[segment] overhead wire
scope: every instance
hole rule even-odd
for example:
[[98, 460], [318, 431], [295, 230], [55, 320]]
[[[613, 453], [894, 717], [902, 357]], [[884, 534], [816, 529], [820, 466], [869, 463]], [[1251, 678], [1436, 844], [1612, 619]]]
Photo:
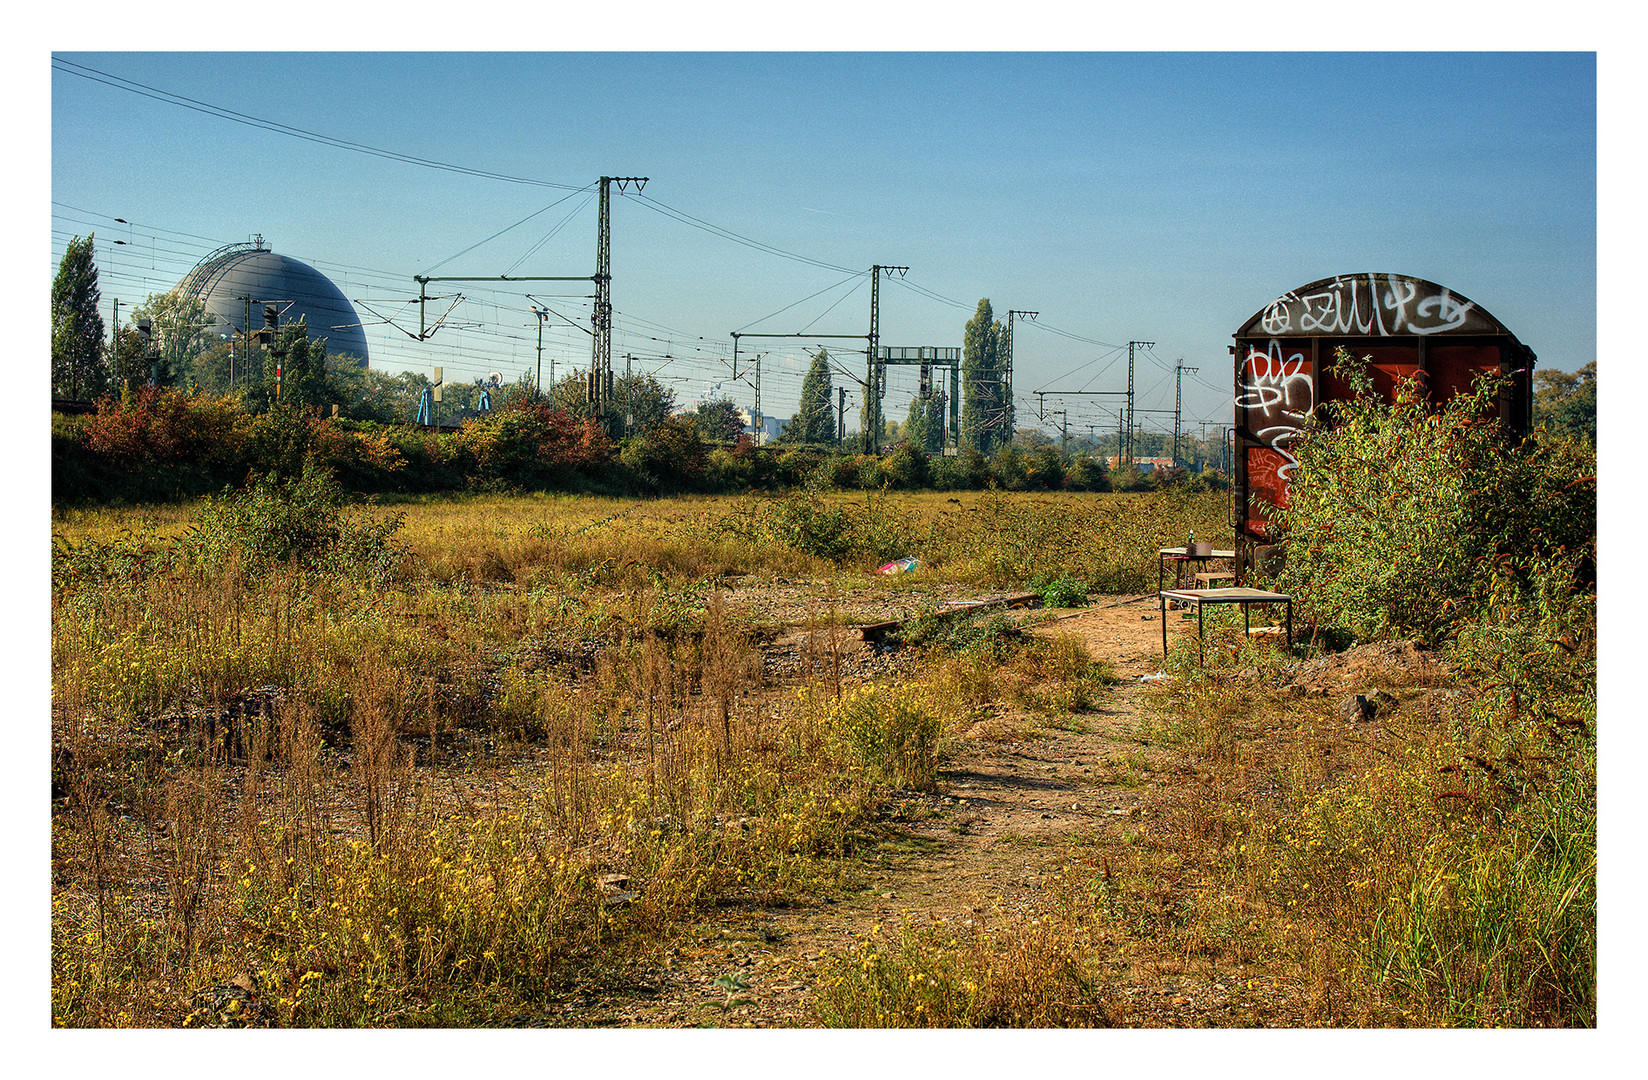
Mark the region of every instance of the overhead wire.
[[576, 191], [582, 187], [484, 170], [392, 151], [323, 134], [238, 112], [122, 77], [53, 55], [52, 62], [54, 70], [218, 118], [336, 148], [419, 166], [506, 182]]
[[[118, 89], [225, 120], [337, 148], [410, 164], [488, 179], [566, 190], [570, 194], [431, 267], [438, 268], [502, 235], [580, 192], [591, 192], [592, 185], [574, 185], [506, 174], [389, 150], [235, 111], [119, 76], [70, 60], [53, 56], [53, 69]], [[864, 272], [774, 246], [710, 222], [644, 194], [625, 190], [621, 195], [672, 220], [766, 254], [858, 277]], [[905, 277], [891, 279], [920, 296], [959, 310], [974, 310], [974, 306], [955, 300]], [[1121, 346], [1061, 329], [1039, 320], [1030, 324], [1058, 337], [1114, 349]], [[514, 270], [566, 225], [565, 220], [510, 266]], [[399, 292], [398, 276], [370, 268], [348, 267], [354, 271], [396, 282], [395, 291]], [[746, 326], [752, 326], [840, 286], [840, 282]], [[1228, 392], [1197, 378], [1199, 385], [1220, 394]], [[66, 204], [57, 204], [84, 214], [94, 212]], [[159, 245], [151, 245], [151, 261], [159, 257]], [[181, 236], [195, 236], [179, 230], [161, 230]], [[825, 313], [846, 300], [843, 295]], [[137, 281], [150, 281], [146, 275], [136, 275]], [[1160, 366], [1166, 366], [1157, 358], [1150, 356]]]
[[[433, 271], [509, 232], [535, 217], [574, 197], [579, 191], [574, 191], [484, 239], [434, 264], [423, 272], [425, 277]], [[557, 232], [574, 216], [588, 204], [588, 197], [584, 202], [575, 208], [545, 237], [541, 240], [504, 273], [507, 274]], [[590, 187], [578, 190], [593, 193]]]
[[676, 209], [640, 192], [623, 191], [621, 195], [660, 214], [682, 223], [753, 249], [794, 261], [842, 273], [860, 273], [864, 272], [802, 255], [755, 240]]
[[750, 327], [761, 323], [815, 298], [842, 286], [854, 278], [862, 278], [866, 271], [850, 271], [848, 277], [814, 293], [798, 300], [765, 316], [755, 319], [733, 332], [741, 333]]

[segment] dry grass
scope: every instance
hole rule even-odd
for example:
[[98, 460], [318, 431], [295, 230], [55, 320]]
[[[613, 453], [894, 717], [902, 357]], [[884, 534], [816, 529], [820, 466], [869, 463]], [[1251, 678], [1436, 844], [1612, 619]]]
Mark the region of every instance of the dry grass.
[[[672, 590], [669, 567], [648, 566], [639, 589], [629, 573], [576, 577], [578, 536], [551, 542], [558, 562], [535, 557], [523, 534], [609, 530], [595, 545], [612, 552], [612, 516], [587, 505], [551, 523], [525, 514], [479, 541], [449, 545], [510, 567], [500, 584], [440, 558], [453, 509], [410, 514], [414, 575], [372, 589], [295, 566], [250, 578], [234, 567], [165, 560], [108, 578], [72, 577], [55, 589], [53, 614], [54, 812], [53, 1020], [60, 1025], [400, 1025], [494, 1023], [541, 1003], [585, 968], [656, 948], [666, 931], [713, 898], [778, 897], [829, 875], [853, 824], [874, 810], [885, 782], [921, 782], [911, 767], [931, 768], [931, 746], [890, 773], [866, 769], [829, 705], [844, 690], [838, 647], [812, 650], [806, 679], [826, 709], [775, 711], [752, 630], [712, 590]], [[643, 556], [670, 542], [645, 530], [692, 529], [669, 516], [646, 518], [619, 550]], [[115, 519], [78, 522], [83, 538], [126, 528]], [[257, 992], [223, 997], [237, 979]]]
[[[259, 575], [148, 556], [112, 574], [59, 580], [53, 591], [53, 1020], [59, 1026], [465, 1026], [499, 1023], [539, 1010], [594, 971], [648, 956], [717, 902], [777, 901], [814, 894], [850, 859], [889, 787], [934, 788], [946, 739], [1018, 740], [1091, 707], [1112, 679], [1070, 640], [959, 633], [933, 643], [895, 686], [856, 685], [844, 666], [839, 610], [818, 604], [791, 684], [777, 687], [761, 660], [768, 628], [722, 603], [722, 581], [780, 575], [899, 591], [958, 581], [1022, 583], [1036, 545], [1071, 566], [1113, 550], [1102, 571], [1119, 581], [1153, 576], [1137, 556], [1203, 513], [1133, 496], [842, 498], [881, 515], [874, 542], [909, 544], [928, 564], [905, 579], [865, 579], [869, 546], [836, 562], [752, 542], [724, 525], [767, 500], [488, 498], [401, 503], [409, 558], [396, 576], [373, 584], [292, 565]], [[1114, 784], [1174, 782], [1171, 796], [1107, 844], [1070, 846], [1065, 873], [1033, 916], [999, 914], [967, 933], [874, 937], [838, 959], [818, 1020], [845, 1025], [1148, 1024], [1160, 1017], [1111, 993], [1118, 981], [1252, 983], [1242, 1006], [1258, 1022], [1319, 1024], [1586, 1023], [1595, 1013], [1583, 966], [1584, 911], [1595, 907], [1584, 856], [1586, 768], [1534, 768], [1540, 745], [1426, 692], [1431, 678], [1383, 680], [1399, 707], [1377, 726], [1350, 727], [1328, 699], [1298, 698], [1231, 669], [1273, 670], [1274, 651], [1210, 652], [1211, 677], [1182, 678], [1162, 695], [1154, 742], [1171, 744], [1178, 761], [1119, 753], [1105, 767]], [[142, 509], [54, 518], [64, 538], [155, 545], [186, 530], [188, 513]], [[1511, 948], [1488, 948], [1466, 923], [1487, 909]], [[1502, 783], [1529, 776], [1551, 797], [1513, 801]]]
[[[1497, 725], [1472, 694], [1446, 693], [1458, 680], [1440, 669], [1362, 667], [1355, 685], [1324, 697], [1295, 697], [1261, 674], [1277, 662], [1253, 651], [1259, 677], [1185, 678], [1160, 694], [1162, 736], [1181, 748], [1190, 773], [1137, 843], [1117, 854], [1114, 903], [1211, 976], [1254, 965], [1294, 987], [1292, 1022], [1316, 1025], [1479, 1026], [1582, 1026], [1594, 1023], [1594, 755], [1582, 743], [1544, 738], [1489, 763], [1476, 749]], [[1350, 690], [1378, 696], [1378, 722], [1349, 721], [1337, 706]], [[1540, 774], [1511, 780], [1511, 770], [1537, 759]]]

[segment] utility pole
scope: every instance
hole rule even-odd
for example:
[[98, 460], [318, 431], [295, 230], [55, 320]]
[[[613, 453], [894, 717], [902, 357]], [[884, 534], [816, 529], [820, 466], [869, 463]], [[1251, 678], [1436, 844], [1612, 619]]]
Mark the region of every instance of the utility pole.
[[1181, 405], [1181, 386], [1182, 374], [1186, 371], [1196, 374], [1200, 369], [1194, 367], [1188, 368], [1183, 365], [1183, 361], [1181, 357], [1175, 370], [1175, 396], [1174, 419], [1173, 458], [1176, 465], [1180, 460], [1180, 427]]
[[[246, 360], [250, 361], [252, 355], [251, 340], [252, 342], [251, 307], [252, 299], [249, 293], [239, 298], [245, 302], [245, 314], [243, 328], [242, 341], [246, 343]], [[231, 348], [230, 379], [230, 390], [234, 388], [234, 354]], [[420, 315], [422, 306], [420, 304]]]
[[[529, 309], [537, 316], [538, 322], [537, 343], [536, 347], [537, 359], [537, 368], [535, 388], [540, 394], [544, 393], [542, 378], [542, 337], [544, 321], [547, 314], [545, 310], [534, 305]], [[552, 382], [553, 380], [553, 359], [552, 361]]]
[[1036, 311], [1008, 310], [1004, 329], [1003, 354], [1001, 361], [1001, 375], [999, 383], [1001, 413], [1000, 422], [1004, 428], [1003, 442], [1009, 442], [1013, 439], [1012, 420], [1013, 331], [1015, 318], [1027, 318], [1033, 321], [1040, 313]]
[[878, 453], [881, 431], [881, 399], [884, 389], [879, 376], [883, 369], [878, 362], [879, 326], [879, 279], [884, 272], [889, 276], [896, 270], [902, 277], [908, 270], [908, 266], [884, 266], [876, 263], [870, 269], [872, 279], [870, 321], [866, 355], [867, 363], [865, 422], [866, 453]]
[[611, 185], [616, 182], [622, 192], [631, 183], [636, 184], [639, 193], [649, 178], [645, 177], [617, 177], [601, 176], [600, 181], [596, 272], [594, 276], [596, 291], [592, 315], [593, 335], [592, 350], [593, 388], [598, 396], [592, 403], [596, 414], [603, 414], [611, 393], [611, 344], [610, 195]]
[[1128, 347], [1127, 418], [1126, 427], [1126, 457], [1130, 462], [1134, 457], [1135, 410], [1134, 384], [1135, 348], [1139, 346], [1153, 347], [1154, 342], [1130, 341]]
[[836, 387], [838, 398], [837, 410], [838, 414], [838, 445], [844, 443], [845, 439], [844, 406], [844, 402], [846, 390], [844, 386]]
[[624, 421], [624, 437], [629, 438], [633, 421], [633, 387], [632, 367], [633, 357], [626, 353], [626, 387]]
[[117, 297], [113, 302], [110, 359], [112, 368], [118, 359], [119, 347], [119, 312], [120, 302]]

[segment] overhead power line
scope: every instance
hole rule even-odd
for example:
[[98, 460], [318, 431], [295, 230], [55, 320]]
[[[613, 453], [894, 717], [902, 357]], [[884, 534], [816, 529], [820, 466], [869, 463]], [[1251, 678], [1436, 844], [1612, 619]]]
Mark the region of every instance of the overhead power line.
[[509, 175], [401, 153], [343, 139], [238, 112], [111, 74], [79, 63], [54, 56], [52, 60], [54, 70], [229, 121], [337, 148], [424, 167], [506, 182], [574, 191], [582, 190], [582, 186]]
[[626, 196], [639, 204], [687, 225], [759, 251], [795, 261], [842, 273], [858, 274], [862, 271], [805, 256], [755, 240], [668, 206], [649, 196], [639, 193], [626, 193]]

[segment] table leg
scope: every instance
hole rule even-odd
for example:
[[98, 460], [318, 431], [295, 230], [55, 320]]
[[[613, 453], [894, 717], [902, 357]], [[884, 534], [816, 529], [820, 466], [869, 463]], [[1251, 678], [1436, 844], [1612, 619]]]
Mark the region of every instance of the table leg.
[[1160, 590], [1158, 594], [1160, 606], [1160, 617], [1162, 629], [1163, 655], [1165, 660], [1168, 654], [1167, 632], [1166, 609], [1166, 601]]
[[1291, 633], [1292, 629], [1292, 603], [1290, 598], [1286, 604], [1287, 610], [1287, 644], [1289, 649], [1291, 649], [1292, 639]]
[[1203, 619], [1205, 604], [1198, 602], [1197, 607], [1198, 629], [1198, 648], [1199, 664], [1205, 667], [1205, 631]]

